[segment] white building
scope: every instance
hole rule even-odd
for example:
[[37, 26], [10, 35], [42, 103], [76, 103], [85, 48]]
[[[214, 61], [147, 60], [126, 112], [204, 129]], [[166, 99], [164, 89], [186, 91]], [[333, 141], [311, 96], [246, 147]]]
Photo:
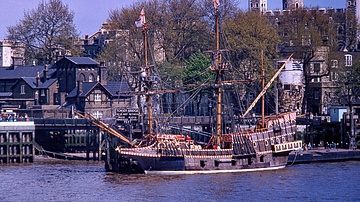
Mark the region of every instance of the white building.
[[25, 45], [25, 44], [21, 42], [17, 42], [6, 40], [0, 40], [0, 67], [20, 66], [24, 65]]
[[294, 111], [301, 112], [302, 102], [304, 94], [304, 84], [303, 86], [304, 79], [303, 72], [303, 68], [301, 63], [293, 59], [287, 62], [283, 60], [278, 61], [279, 66], [285, 63], [285, 68], [281, 72], [279, 76], [279, 81], [281, 88], [278, 89], [279, 95], [279, 107], [280, 105], [279, 112]]

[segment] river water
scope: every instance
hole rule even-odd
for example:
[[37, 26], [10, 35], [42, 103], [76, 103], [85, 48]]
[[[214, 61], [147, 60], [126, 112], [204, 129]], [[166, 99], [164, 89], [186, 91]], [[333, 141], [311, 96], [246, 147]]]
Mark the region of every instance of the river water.
[[45, 160], [37, 160], [33, 163], [22, 165], [0, 165], [0, 201], [103, 201], [208, 201], [360, 201], [360, 161], [354, 161], [334, 163], [293, 165], [277, 171], [270, 171], [226, 174], [168, 176], [134, 175], [124, 175], [105, 172], [103, 163], [95, 162], [73, 161], [49, 159]]

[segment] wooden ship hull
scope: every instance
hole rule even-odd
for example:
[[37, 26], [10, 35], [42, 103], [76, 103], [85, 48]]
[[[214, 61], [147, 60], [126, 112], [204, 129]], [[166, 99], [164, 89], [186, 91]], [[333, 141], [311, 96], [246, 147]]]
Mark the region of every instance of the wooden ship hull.
[[124, 148], [118, 147], [106, 163], [106, 167], [107, 171], [123, 173], [167, 174], [185, 174], [208, 173], [242, 172], [281, 169], [285, 167], [288, 161], [288, 155], [293, 150], [300, 149], [302, 145], [302, 141], [294, 141], [296, 129], [295, 113], [288, 113], [265, 119], [268, 126], [267, 130], [255, 131], [248, 131], [230, 134], [222, 134], [221, 139], [222, 144], [221, 148], [215, 148], [210, 145], [203, 148], [199, 145], [195, 144], [192, 140], [181, 135], [157, 135], [156, 139], [151, 145], [137, 148]]

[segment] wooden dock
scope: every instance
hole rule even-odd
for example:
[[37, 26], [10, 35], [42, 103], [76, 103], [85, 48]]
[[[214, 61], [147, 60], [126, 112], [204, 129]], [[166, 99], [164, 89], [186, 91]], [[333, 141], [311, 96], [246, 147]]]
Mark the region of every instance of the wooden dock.
[[315, 150], [297, 151], [292, 151], [289, 156], [288, 161], [288, 165], [297, 164], [313, 163], [322, 162], [334, 162], [345, 161], [356, 160], [360, 160], [360, 150], [340, 149], [313, 149]]
[[15, 163], [24, 163], [33, 162], [35, 153], [34, 147], [35, 133], [35, 125], [33, 121], [27, 121], [1, 121], [0, 124], [0, 164]]

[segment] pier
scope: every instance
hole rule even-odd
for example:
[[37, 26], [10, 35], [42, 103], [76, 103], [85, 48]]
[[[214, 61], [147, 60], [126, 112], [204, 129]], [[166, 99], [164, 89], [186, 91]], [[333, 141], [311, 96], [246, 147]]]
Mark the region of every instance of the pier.
[[35, 151], [34, 147], [35, 133], [35, 125], [33, 121], [27, 120], [14, 120], [12, 121], [1, 121], [0, 124], [0, 164], [13, 163], [26, 163], [34, 161]]

